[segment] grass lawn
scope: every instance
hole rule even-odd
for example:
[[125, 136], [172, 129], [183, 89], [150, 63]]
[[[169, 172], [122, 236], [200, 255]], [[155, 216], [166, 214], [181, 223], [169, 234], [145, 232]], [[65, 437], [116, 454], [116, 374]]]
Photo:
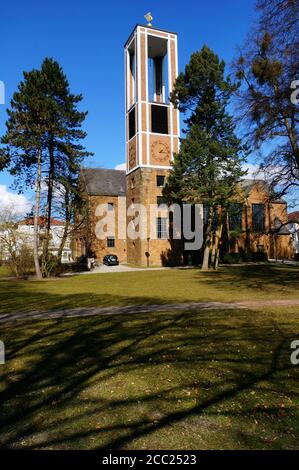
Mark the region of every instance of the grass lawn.
[[[36, 321], [0, 326], [0, 338], [6, 346], [6, 364], [0, 366], [0, 448], [66, 449], [70, 448], [93, 449], [121, 448], [126, 449], [298, 449], [299, 421], [299, 366], [290, 365], [291, 341], [299, 338], [299, 306], [262, 308], [247, 310], [207, 310], [185, 311], [159, 312]], [[42, 281], [0, 281], [0, 313], [78, 307], [204, 301], [224, 301], [299, 298], [299, 267], [289, 266], [260, 265], [222, 268], [218, 272], [202, 273], [198, 269], [82, 275], [72, 278]]]
[[[299, 310], [289, 307], [283, 309], [180, 312], [122, 315], [66, 320], [36, 321], [1, 328], [0, 335], [6, 346], [6, 365], [1, 366], [0, 401], [1, 410], [0, 431], [0, 444], [2, 448], [43, 449], [95, 448], [152, 449], [254, 449], [298, 449], [299, 421], [299, 368], [290, 364], [290, 342], [299, 337]], [[179, 274], [180, 289], [172, 294], [183, 296], [183, 280], [201, 285], [197, 273], [184, 272]], [[97, 282], [100, 290], [105, 291], [108, 276], [89, 278], [91, 282]], [[45, 283], [42, 288], [37, 284], [37, 289], [47, 291], [50, 283]], [[229, 282], [224, 274], [220, 274], [223, 283]], [[211, 297], [213, 290], [207, 290], [205, 297]], [[191, 290], [190, 285], [186, 285], [186, 296]], [[54, 290], [59, 284], [53, 283]], [[19, 293], [24, 293], [23, 285]], [[135, 290], [132, 285], [133, 300]]]
[[7, 277], [12, 276], [14, 275], [11, 270], [9, 266], [3, 265], [1, 266], [0, 267], [0, 280], [2, 276], [3, 277]]
[[261, 265], [245, 265], [232, 267], [222, 267], [218, 272], [202, 273], [197, 269], [154, 271], [81, 275], [74, 277], [61, 279], [40, 281], [12, 281], [0, 280], [0, 313], [6, 313], [14, 311], [26, 312], [34, 310], [44, 310], [64, 308], [118, 305], [149, 304], [176, 302], [205, 301], [224, 301], [266, 299], [299, 298], [299, 267], [293, 266]]

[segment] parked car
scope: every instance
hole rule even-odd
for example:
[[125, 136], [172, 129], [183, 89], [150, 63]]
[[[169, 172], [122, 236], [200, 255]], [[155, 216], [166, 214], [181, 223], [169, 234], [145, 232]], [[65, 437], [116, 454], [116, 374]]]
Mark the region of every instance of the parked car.
[[109, 254], [110, 255], [106, 255], [103, 259], [103, 264], [104, 264], [108, 266], [114, 266], [119, 265], [119, 261], [117, 256]]

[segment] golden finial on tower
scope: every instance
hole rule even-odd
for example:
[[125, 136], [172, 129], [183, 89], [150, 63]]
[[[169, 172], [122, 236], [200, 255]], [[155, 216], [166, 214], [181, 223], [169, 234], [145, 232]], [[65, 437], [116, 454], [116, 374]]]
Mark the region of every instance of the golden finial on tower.
[[148, 13], [144, 15], [144, 17], [148, 22], [147, 26], [150, 27], [152, 26], [152, 23], [151, 23], [153, 19], [151, 12], [148, 12]]

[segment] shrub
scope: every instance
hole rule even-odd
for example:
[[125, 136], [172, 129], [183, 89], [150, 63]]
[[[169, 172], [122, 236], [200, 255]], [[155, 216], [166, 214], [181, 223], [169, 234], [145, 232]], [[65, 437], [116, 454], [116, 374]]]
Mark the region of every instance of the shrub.
[[22, 278], [26, 277], [31, 274], [34, 270], [34, 263], [33, 252], [30, 246], [24, 245], [20, 246], [17, 252], [14, 252], [10, 258], [8, 263], [11, 269], [15, 274], [18, 277]]
[[252, 252], [253, 257], [253, 261], [258, 262], [264, 262], [268, 261], [268, 257], [266, 252], [258, 251], [253, 253]]
[[188, 254], [187, 263], [188, 266], [193, 266], [194, 264], [193, 256], [190, 254]]
[[52, 272], [53, 275], [58, 277], [66, 273], [70, 273], [73, 272], [72, 266], [71, 264], [65, 263], [57, 262]]
[[241, 262], [242, 261], [241, 257], [239, 253], [226, 253], [223, 257], [222, 262], [225, 264], [237, 264]]
[[241, 255], [242, 260], [245, 262], [252, 262], [253, 260], [253, 253], [249, 252], [242, 252]]
[[266, 252], [260, 251], [256, 251], [258, 252], [243, 252], [241, 253], [241, 257], [244, 262], [263, 262], [268, 261], [268, 257]]
[[43, 254], [40, 257], [40, 263], [42, 271], [42, 274], [44, 278], [50, 277], [53, 273], [59, 261], [57, 257], [50, 252], [45, 258]]

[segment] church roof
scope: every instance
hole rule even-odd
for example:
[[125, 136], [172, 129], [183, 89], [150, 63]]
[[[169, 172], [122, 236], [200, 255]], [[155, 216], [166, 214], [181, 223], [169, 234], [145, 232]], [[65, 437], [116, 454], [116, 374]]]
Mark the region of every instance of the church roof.
[[242, 179], [240, 182], [241, 187], [244, 189], [250, 189], [257, 184], [261, 185], [265, 187], [265, 189], [268, 189], [269, 187], [266, 181], [261, 179], [253, 179], [247, 178], [249, 179]]
[[[270, 193], [271, 189], [269, 185], [265, 180], [259, 179], [251, 179], [247, 178], [249, 179], [244, 179], [240, 181], [240, 185], [243, 190], [245, 191], [245, 193], [249, 194], [253, 187], [258, 184], [258, 185], [263, 186], [266, 191]], [[272, 204], [286, 204], [285, 200], [281, 198], [272, 198], [271, 201]]]
[[288, 221], [292, 222], [293, 221], [299, 221], [299, 211], [295, 211], [293, 212], [288, 214]]
[[[19, 222], [19, 225], [34, 225], [34, 217], [27, 217], [27, 218]], [[63, 221], [52, 218], [51, 219], [51, 226], [63, 226], [66, 224]], [[41, 226], [45, 226], [47, 223], [47, 218], [44, 216], [39, 216], [38, 221], [38, 225]]]
[[89, 168], [85, 168], [81, 170], [82, 179], [84, 183], [86, 191], [88, 195], [96, 195], [119, 196], [124, 196], [126, 193], [126, 175], [125, 171], [119, 170], [109, 169]]

